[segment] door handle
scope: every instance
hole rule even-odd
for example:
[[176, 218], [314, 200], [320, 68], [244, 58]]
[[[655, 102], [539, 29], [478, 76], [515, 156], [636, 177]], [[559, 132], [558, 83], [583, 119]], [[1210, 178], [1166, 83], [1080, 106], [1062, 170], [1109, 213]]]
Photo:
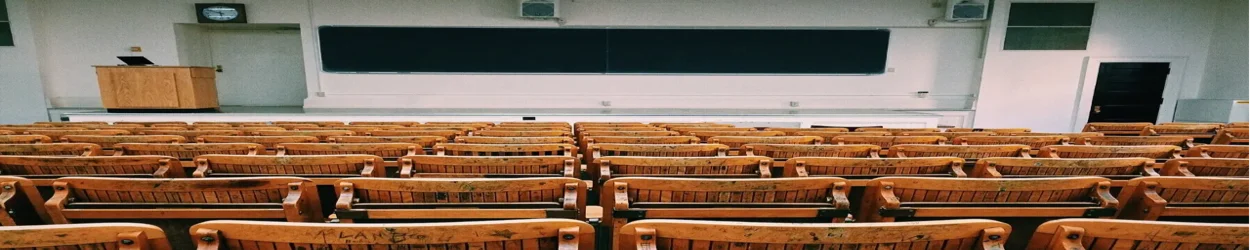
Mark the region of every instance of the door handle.
[[222, 65], [216, 65], [215, 67], [215, 71], [218, 72], [223, 72], [223, 68]]
[[1101, 106], [1095, 106], [1093, 107], [1093, 111], [1096, 115], [1097, 114], [1101, 113]]

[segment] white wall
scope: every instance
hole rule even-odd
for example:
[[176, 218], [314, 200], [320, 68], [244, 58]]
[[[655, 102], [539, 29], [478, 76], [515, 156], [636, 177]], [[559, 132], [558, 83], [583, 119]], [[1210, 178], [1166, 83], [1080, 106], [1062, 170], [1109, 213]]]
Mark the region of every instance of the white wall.
[[[1173, 68], [1173, 74], [1183, 74], [1179, 84], [1166, 91], [1177, 91], [1182, 99], [1196, 97], [1202, 79], [1216, 15], [1210, 15], [1222, 7], [1214, 0], [1190, 1], [1158, 0], [1097, 0], [1088, 48], [1082, 51], [1003, 51], [1002, 47], [1010, 1], [997, 1], [988, 33], [986, 53], [976, 110], [975, 127], [1030, 127], [1043, 132], [1080, 130], [1074, 124], [1078, 95], [1086, 58], [1091, 57], [1177, 57], [1185, 59], [1187, 68]], [[1170, 113], [1174, 106], [1163, 105], [1161, 113]], [[1037, 0], [1019, 2], [1039, 2]]]
[[[321, 72], [314, 27], [325, 25], [455, 26], [552, 27], [556, 22], [515, 19], [516, 2], [499, 0], [378, 0], [372, 1], [288, 0], [280, 1], [246, 1], [251, 23], [301, 23], [309, 99], [304, 103], [311, 108], [395, 107], [430, 108], [510, 107], [585, 108], [599, 107], [601, 101], [611, 101], [614, 108], [668, 107], [673, 108], [789, 108], [789, 101], [799, 101], [802, 108], [969, 109], [977, 82], [982, 31], [979, 24], [940, 24], [938, 29], [928, 27], [925, 20], [940, 17], [942, 8], [933, 8], [928, 1], [902, 0], [799, 0], [780, 3], [745, 0], [720, 1], [590, 0], [566, 1], [562, 7], [569, 27], [843, 27], [892, 28], [888, 66], [895, 72], [871, 76], [744, 76], [596, 75], [331, 74]], [[54, 107], [99, 107], [99, 99], [91, 64], [116, 64], [114, 56], [132, 54], [125, 50], [131, 46], [142, 46], [145, 52], [137, 53], [163, 64], [197, 64], [193, 49], [186, 48], [197, 31], [174, 24], [194, 22], [192, 1], [115, 0], [111, 1], [41, 1], [36, 11], [41, 20], [38, 29], [49, 33], [41, 38], [41, 46], [51, 52], [40, 59], [49, 65], [45, 82]], [[914, 98], [915, 91], [931, 91], [929, 98]]]
[[1209, 52], [1208, 62], [1198, 98], [1205, 99], [1230, 99], [1247, 100], [1250, 92], [1250, 79], [1246, 65], [1250, 65], [1250, 52], [1248, 40], [1250, 36], [1250, 17], [1250, 1], [1242, 0], [1221, 0]]
[[8, 0], [1, 4], [7, 3], [8, 16], [15, 46], [0, 46], [0, 124], [17, 124], [48, 120], [47, 106], [45, 100], [36, 46], [28, 9], [30, 3], [37, 0]]

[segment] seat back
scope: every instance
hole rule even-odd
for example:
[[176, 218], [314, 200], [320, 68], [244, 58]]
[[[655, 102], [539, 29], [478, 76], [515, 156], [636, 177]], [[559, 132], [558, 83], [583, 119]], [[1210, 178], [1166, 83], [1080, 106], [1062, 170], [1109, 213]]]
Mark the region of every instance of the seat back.
[[439, 144], [434, 147], [435, 154], [439, 155], [458, 156], [566, 156], [571, 157], [575, 156], [576, 147], [570, 144]]
[[1135, 158], [1140, 157], [1156, 159], [1164, 159], [1181, 158], [1180, 154], [1181, 148], [1177, 146], [1167, 146], [1163, 145], [1155, 146], [1099, 146], [1077, 145], [1056, 145], [1052, 146], [1046, 146], [1039, 150], [1039, 157], [1048, 158]]
[[785, 136], [785, 132], [777, 131], [703, 131], [700, 130], [696, 131], [690, 131], [683, 134], [698, 137], [701, 141], [710, 143], [710, 138], [721, 136], [733, 136], [758, 137]]
[[898, 177], [883, 177], [869, 181], [866, 186], [861, 208], [856, 218], [862, 221], [875, 222], [893, 221], [897, 218], [970, 218], [1002, 217], [1007, 218], [1037, 217], [1050, 218], [1077, 217], [1114, 217], [1119, 202], [1109, 192], [1111, 180], [1100, 177], [1028, 178], [1014, 179], [960, 178]]
[[635, 156], [658, 157], [702, 157], [727, 156], [729, 146], [718, 144], [622, 144], [596, 143], [591, 145], [591, 162], [587, 164], [597, 164], [599, 158], [607, 156]]
[[908, 145], [896, 145], [890, 149], [889, 156], [901, 158], [912, 157], [958, 157], [968, 159], [975, 159], [993, 157], [1030, 157], [1030, 147], [1026, 145], [1015, 144], [1003, 145]]
[[1250, 215], [1250, 204], [1246, 198], [1250, 192], [1250, 182], [1244, 177], [1179, 177], [1165, 176], [1163, 177], [1145, 177], [1133, 179], [1126, 184], [1118, 196], [1124, 205], [1117, 218], [1140, 220], [1158, 220], [1162, 217], [1235, 217], [1244, 218]]
[[335, 179], [347, 177], [384, 177], [385, 172], [380, 168], [383, 163], [383, 158], [372, 155], [313, 155], [291, 156], [269, 156], [217, 155], [202, 155], [195, 158], [196, 169], [192, 176], [196, 178], [217, 177], [248, 177], [271, 176], [294, 176], [310, 178], [319, 183], [327, 183]]
[[869, 132], [842, 132], [820, 131], [799, 131], [792, 134], [799, 136], [817, 136], [822, 137], [823, 141], [827, 144], [831, 144], [836, 143], [834, 138], [840, 136], [889, 136], [893, 133], [883, 131]]
[[1215, 177], [1250, 177], [1249, 169], [1250, 171], [1250, 162], [1245, 159], [1221, 158], [1184, 158], [1182, 159], [1171, 159], [1166, 162], [1160, 174], [1166, 176], [1184, 176]]
[[406, 156], [426, 154], [420, 145], [408, 143], [349, 143], [345, 144], [323, 143], [284, 143], [277, 146], [277, 156], [292, 155], [333, 155], [356, 154], [373, 155], [385, 158], [396, 158]]
[[52, 222], [44, 208], [44, 199], [38, 191], [34, 182], [26, 178], [11, 176], [0, 176], [0, 207], [7, 212], [0, 213], [0, 228], [11, 226], [26, 225], [40, 225]]
[[515, 127], [511, 126], [506, 126], [502, 127], [491, 127], [483, 129], [483, 131], [563, 131], [565, 132], [570, 131], [570, 127], [556, 126], [519, 126]]
[[1193, 146], [1193, 138], [1184, 136], [1100, 136], [1098, 137], [1084, 137], [1078, 139], [1077, 144], [1082, 145], [1118, 146], [1132, 146], [1155, 145], [1166, 145], [1179, 146], [1183, 148], [1189, 148]]
[[1098, 132], [1089, 132], [1067, 133], [1056, 133], [1034, 132], [1007, 132], [1003, 133], [998, 133], [997, 136], [1063, 136], [1067, 137], [1071, 139], [1070, 141], [1075, 141], [1083, 137], [1104, 136], [1105, 134]]
[[563, 127], [570, 128], [573, 126], [567, 122], [499, 122], [496, 127]]
[[847, 194], [850, 189], [844, 179], [831, 177], [752, 179], [718, 179], [627, 177], [609, 180], [600, 194], [599, 201], [605, 208], [603, 221], [611, 222], [617, 230], [625, 222], [644, 219], [748, 219], [799, 220], [805, 222], [843, 222], [851, 210]]
[[341, 222], [384, 222], [389, 219], [410, 220], [455, 219], [468, 220], [491, 219], [558, 218], [585, 220], [587, 184], [579, 179], [564, 177], [546, 177], [541, 178], [489, 179], [448, 179], [426, 178], [404, 179], [352, 178], [342, 179], [336, 182], [338, 197], [335, 213]]
[[404, 178], [417, 177], [577, 177], [580, 172], [580, 167], [575, 158], [568, 156], [445, 156], [419, 155], [405, 157], [400, 160], [400, 177]]
[[96, 144], [106, 149], [113, 149], [115, 144], [122, 143], [182, 143], [186, 141], [185, 137], [174, 135], [134, 135], [112, 136], [88, 135], [69, 135], [61, 137], [63, 142], [76, 143], [91, 143]]
[[287, 130], [294, 130], [302, 128], [316, 128], [321, 127], [320, 125], [316, 124], [294, 123], [275, 123], [277, 124], [273, 124], [273, 126], [277, 126], [283, 128]]
[[1143, 176], [1158, 176], [1153, 167], [1155, 160], [1147, 158], [1114, 158], [1092, 159], [1064, 159], [1042, 158], [984, 158], [978, 160], [972, 173], [972, 177], [981, 178], [1016, 178], [1027, 177], [1031, 178], [1042, 177], [1077, 176], [1098, 176], [1116, 180], [1126, 180]]
[[709, 143], [723, 144], [729, 146], [731, 150], [738, 149], [747, 144], [804, 144], [811, 145], [820, 144], [824, 141], [821, 137], [815, 136], [715, 136], [708, 139]]
[[0, 126], [0, 130], [10, 131], [16, 134], [27, 134], [24, 132], [33, 130], [37, 131], [44, 130], [87, 130], [86, 128], [72, 127], [52, 127], [36, 126], [24, 125], [22, 126]]
[[363, 125], [367, 126], [372, 125], [396, 125], [406, 127], [412, 126], [421, 124], [420, 122], [412, 121], [352, 121], [347, 124], [350, 125]]
[[493, 130], [486, 130], [474, 132], [474, 135], [480, 136], [503, 137], [571, 137], [572, 135], [569, 131], [565, 130], [561, 131], [515, 131]]
[[598, 175], [592, 175], [600, 183], [611, 178], [624, 177], [681, 177], [704, 178], [770, 178], [772, 159], [767, 157], [751, 156], [701, 157], [649, 157], [613, 156], [598, 158], [596, 166]]
[[573, 144], [574, 142], [572, 138], [566, 137], [497, 137], [475, 136], [465, 136], [456, 138], [456, 143], [479, 144]]
[[342, 126], [346, 124], [341, 121], [273, 121], [272, 124], [313, 124], [319, 126]]
[[288, 177], [217, 178], [209, 179], [139, 179], [117, 178], [67, 177], [56, 180], [53, 184], [55, 192], [46, 205], [52, 221], [58, 224], [68, 224], [78, 220], [155, 219], [281, 219], [294, 222], [324, 222], [316, 188], [308, 179]]
[[312, 136], [202, 136], [197, 139], [197, 142], [204, 143], [254, 143], [262, 145], [266, 148], [273, 149], [279, 144], [284, 143], [313, 143], [318, 142], [319, 138]]
[[41, 135], [0, 135], [0, 144], [30, 144], [49, 143], [53, 142], [51, 138], [47, 136]]
[[730, 127], [708, 126], [674, 126], [666, 128], [670, 131], [678, 132], [684, 135], [689, 135], [690, 132], [695, 131], [744, 131], [759, 131], [755, 128], [749, 127]]
[[185, 177], [181, 163], [176, 158], [161, 156], [96, 156], [74, 157], [46, 156], [0, 156], [0, 173], [11, 176], [17, 176], [35, 180], [37, 185], [44, 186], [50, 185], [49, 179], [71, 176], [123, 177], [152, 178], [180, 178]]
[[1069, 249], [1108, 250], [1129, 248], [1134, 249], [1246, 249], [1250, 233], [1245, 225], [1205, 223], [1192, 223], [1091, 219], [1063, 219], [1046, 222], [1037, 228], [1026, 250]]
[[1218, 158], [1250, 158], [1250, 146], [1242, 145], [1200, 145], [1190, 148], [1187, 152], [1186, 158], [1187, 157]]
[[1250, 122], [1231, 122], [1224, 127], [1228, 128], [1250, 128]]
[[145, 250], [173, 250], [165, 234], [160, 228], [150, 225], [134, 223], [94, 223], [92, 224], [52, 225], [0, 227], [0, 241], [5, 249], [122, 249]]
[[16, 155], [39, 156], [101, 156], [101, 149], [99, 145], [88, 143], [53, 143], [51, 144], [0, 144], [0, 155]]
[[280, 127], [207, 127], [205, 128], [197, 128], [194, 130], [201, 131], [228, 130], [235, 130], [240, 132], [245, 135], [249, 135], [256, 131], [284, 131], [288, 129]]
[[363, 134], [375, 131], [388, 130], [392, 130], [398, 128], [404, 128], [403, 126], [393, 125], [372, 125], [368, 126], [362, 125], [348, 125], [344, 126], [332, 126], [328, 127], [306, 128], [297, 128], [294, 130], [344, 130], [351, 131], [357, 134]]
[[1235, 144], [1244, 145], [1250, 142], [1250, 129], [1244, 128], [1226, 128], [1220, 130], [1215, 138], [1212, 139], [1212, 144]]
[[[587, 148], [589, 143], [587, 138], [598, 137], [605, 137], [609, 136], [618, 137], [650, 137], [673, 136], [678, 136], [680, 133], [672, 131], [617, 131], [592, 130], [582, 131], [578, 133], [576, 138], [579, 143], [579, 147], [583, 148]], [[613, 142], [601, 142], [604, 143], [615, 143]]]
[[1083, 132], [1097, 132], [1109, 135], [1137, 135], [1141, 133], [1143, 129], [1154, 124], [1147, 122], [1130, 122], [1126, 123], [1116, 122], [1092, 122], [1086, 124], [1082, 131]]
[[296, 131], [257, 131], [253, 132], [253, 135], [262, 136], [312, 136], [318, 138], [319, 141], [323, 142], [328, 141], [328, 138], [334, 136], [350, 136], [355, 135], [355, 132], [348, 130], [300, 130]]
[[459, 136], [465, 135], [465, 131], [455, 130], [437, 129], [439, 130], [390, 130], [372, 131], [364, 135], [373, 136], [437, 136], [445, 138], [445, 140], [450, 141]]
[[851, 132], [846, 128], [784, 128], [770, 127], [763, 130], [766, 131], [780, 131], [785, 132], [787, 136], [797, 136], [799, 132], [807, 132], [811, 131], [818, 132]]
[[1012, 229], [1008, 224], [990, 220], [955, 220], [907, 223], [814, 223], [804, 224], [782, 223], [731, 222], [671, 220], [646, 220], [626, 224], [616, 236], [621, 250], [729, 249], [930, 249], [924, 246], [944, 246], [940, 249], [970, 250], [991, 249], [1002, 249]]
[[783, 162], [790, 158], [801, 157], [840, 157], [863, 158], [879, 158], [880, 147], [873, 145], [809, 145], [787, 144], [759, 144], [754, 143], [742, 145], [742, 155], [753, 156], [763, 156], [772, 158], [778, 162]]
[[888, 132], [892, 133], [911, 132], [941, 132], [941, 128], [888, 128], [866, 127], [856, 128], [855, 132]]
[[861, 144], [876, 145], [881, 147], [884, 149], [888, 149], [894, 145], [909, 144], [927, 144], [940, 145], [944, 144], [948, 141], [946, 137], [938, 136], [838, 136], [833, 138], [832, 142], [841, 145]]
[[596, 135], [592, 136], [587, 136], [583, 137], [587, 144], [588, 149], [591, 144], [599, 143], [608, 144], [699, 144], [699, 138], [691, 136], [603, 136]]
[[990, 132], [998, 134], [1005, 133], [1016, 133], [1029, 132], [1033, 131], [1029, 128], [948, 128], [944, 130], [947, 132]]
[[70, 135], [127, 135], [131, 134], [130, 131], [117, 129], [105, 129], [103, 130], [28, 130], [24, 132], [24, 134], [35, 135], [44, 135], [49, 137], [59, 142], [63, 136]]
[[899, 132], [893, 134], [896, 136], [940, 136], [945, 137], [948, 141], [952, 141], [954, 138], [966, 136], [993, 136], [997, 134], [993, 132]]
[[594, 228], [585, 222], [566, 219], [529, 219], [521, 220], [433, 223], [364, 224], [299, 223], [246, 221], [209, 221], [192, 226], [191, 231], [199, 249], [225, 249], [229, 246], [255, 246], [259, 249], [330, 249], [347, 249], [364, 246], [385, 249], [466, 249], [480, 247], [484, 249], [511, 249], [558, 250], [594, 249]]
[[955, 157], [886, 158], [842, 158], [820, 157], [797, 157], [786, 160], [783, 177], [830, 176], [852, 179], [863, 180], [886, 176], [942, 177], [965, 177], [969, 176], [962, 170], [964, 159]]
[[447, 138], [443, 136], [334, 136], [327, 139], [331, 143], [339, 143], [343, 144], [356, 143], [408, 143], [420, 145], [423, 148], [432, 148], [434, 145], [447, 142]]
[[209, 154], [246, 155], [256, 155], [261, 151], [265, 149], [263, 145], [252, 143], [216, 143], [208, 144], [200, 143], [184, 144], [180, 143], [176, 144], [143, 143], [120, 143], [116, 145], [117, 150], [114, 155], [157, 155], [173, 157], [185, 161], [191, 161], [197, 156]]
[[198, 140], [199, 137], [204, 136], [239, 136], [243, 135], [243, 131], [233, 130], [149, 130], [140, 132], [141, 135], [174, 135], [183, 137], [190, 141]]
[[1145, 136], [1154, 136], [1169, 135], [1188, 136], [1198, 138], [1211, 138], [1218, 130], [1222, 128], [1223, 124], [1194, 124], [1190, 125], [1156, 125], [1148, 126], [1141, 131], [1140, 135]]
[[961, 136], [954, 138], [953, 144], [960, 145], [994, 145], [1017, 144], [1027, 145], [1031, 148], [1039, 148], [1052, 145], [1069, 145], [1070, 139], [1065, 136]]

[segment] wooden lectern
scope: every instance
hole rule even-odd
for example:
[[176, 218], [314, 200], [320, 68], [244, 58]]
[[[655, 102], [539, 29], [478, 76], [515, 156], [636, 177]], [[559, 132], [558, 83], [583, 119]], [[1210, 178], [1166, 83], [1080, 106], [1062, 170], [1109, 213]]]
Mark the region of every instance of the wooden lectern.
[[95, 66], [104, 107], [110, 111], [141, 110], [209, 111], [218, 110], [218, 101], [214, 70], [209, 67], [177, 66]]

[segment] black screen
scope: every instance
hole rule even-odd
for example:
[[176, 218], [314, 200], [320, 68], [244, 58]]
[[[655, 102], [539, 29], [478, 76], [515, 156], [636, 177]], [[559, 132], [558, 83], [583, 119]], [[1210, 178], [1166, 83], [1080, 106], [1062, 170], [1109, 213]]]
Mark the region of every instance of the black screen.
[[545, 73], [604, 73], [605, 30], [581, 29], [519, 29], [497, 28], [395, 28], [373, 27], [340, 27], [322, 26], [320, 30], [321, 51], [324, 70], [335, 72], [470, 72]]
[[526, 28], [403, 28], [322, 26], [320, 30], [323, 69], [332, 72], [435, 72], [498, 73], [660, 73], [833, 74], [875, 74], [884, 72], [889, 38], [889, 30], [765, 30], [681, 29], [562, 29]]

